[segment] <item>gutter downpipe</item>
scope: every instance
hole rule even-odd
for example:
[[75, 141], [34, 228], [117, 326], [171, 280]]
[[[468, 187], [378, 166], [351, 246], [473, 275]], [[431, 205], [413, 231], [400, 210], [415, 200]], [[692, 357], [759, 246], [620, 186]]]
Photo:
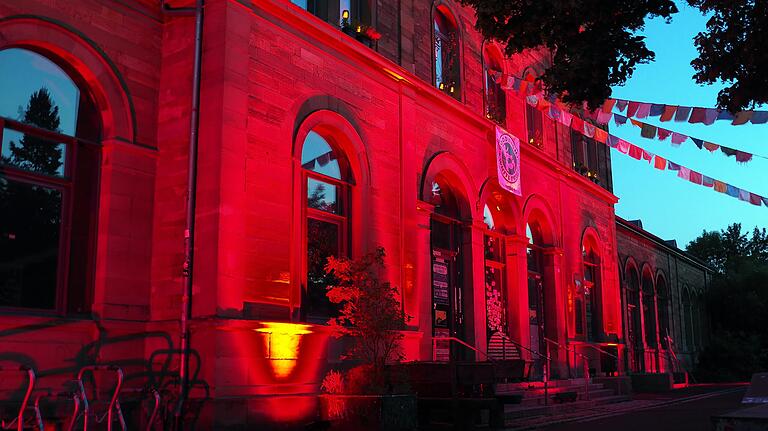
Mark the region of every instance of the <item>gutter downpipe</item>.
[[192, 317], [192, 300], [195, 222], [196, 206], [197, 174], [198, 144], [202, 46], [204, 0], [196, 0], [195, 7], [179, 8], [172, 8], [161, 0], [161, 5], [163, 13], [174, 16], [195, 16], [195, 35], [190, 124], [188, 159], [188, 180], [187, 187], [186, 220], [184, 234], [184, 256], [183, 272], [184, 282], [180, 323], [180, 362], [179, 375], [180, 379], [179, 398], [174, 413], [175, 430], [181, 430], [184, 424], [184, 411], [190, 388], [189, 368], [190, 356], [190, 333], [189, 322]]

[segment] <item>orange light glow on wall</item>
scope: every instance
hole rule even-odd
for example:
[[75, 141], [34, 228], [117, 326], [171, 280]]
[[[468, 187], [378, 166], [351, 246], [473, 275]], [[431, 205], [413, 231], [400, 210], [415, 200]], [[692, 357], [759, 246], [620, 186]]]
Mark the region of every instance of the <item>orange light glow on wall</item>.
[[295, 368], [299, 356], [300, 344], [302, 336], [311, 333], [309, 325], [277, 322], [265, 322], [263, 328], [256, 329], [256, 331], [266, 334], [264, 339], [266, 356], [270, 359], [273, 372], [276, 378], [281, 379], [287, 378]]

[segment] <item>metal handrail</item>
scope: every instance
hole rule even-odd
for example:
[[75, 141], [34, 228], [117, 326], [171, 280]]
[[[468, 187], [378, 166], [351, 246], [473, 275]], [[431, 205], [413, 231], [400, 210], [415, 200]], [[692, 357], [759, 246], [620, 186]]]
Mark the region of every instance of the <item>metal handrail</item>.
[[599, 352], [614, 358], [614, 359], [619, 360], [619, 358], [618, 356], [604, 350], [592, 344], [587, 343], [583, 344], [588, 347], [592, 348], [598, 351]]
[[545, 342], [552, 343], [559, 348], [564, 350], [567, 352], [571, 352], [575, 355], [581, 356], [584, 375], [584, 381], [585, 399], [590, 400], [589, 387], [591, 377], [590, 375], [589, 368], [588, 357], [582, 353], [576, 351], [575, 348], [569, 349], [567, 345], [565, 346], [554, 340], [544, 337]]
[[436, 360], [436, 344], [438, 340], [453, 341], [483, 355], [487, 359], [492, 362], [494, 360], [485, 352], [474, 346], [473, 346], [466, 342], [458, 338], [454, 337], [433, 337], [433, 360]]
[[[545, 406], [548, 405], [548, 388], [549, 374], [548, 369], [551, 362], [551, 357], [548, 355], [544, 355], [531, 349], [526, 347], [519, 343], [507, 337], [505, 340], [533, 354], [538, 356], [546, 361], [546, 365], [544, 368], [544, 400]], [[436, 348], [436, 342], [439, 340], [454, 341], [476, 352], [483, 354], [490, 362], [494, 362], [494, 359], [487, 355], [488, 354], [458, 338], [454, 337], [433, 337], [433, 360], [436, 360], [435, 354]]]

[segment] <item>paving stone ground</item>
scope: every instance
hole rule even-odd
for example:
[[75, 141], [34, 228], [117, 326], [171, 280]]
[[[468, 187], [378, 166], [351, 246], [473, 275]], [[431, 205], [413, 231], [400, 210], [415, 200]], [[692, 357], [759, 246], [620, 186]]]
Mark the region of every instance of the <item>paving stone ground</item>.
[[[520, 430], [539, 429], [560, 423], [579, 422], [619, 416], [634, 412], [670, 406], [675, 404], [693, 402], [736, 392], [741, 393], [745, 390], [745, 385], [694, 385], [687, 388], [660, 394], [636, 394], [631, 401], [596, 406], [571, 410], [564, 407], [554, 414], [519, 419], [508, 423], [508, 430]], [[740, 395], [734, 396], [729, 398], [740, 399]]]

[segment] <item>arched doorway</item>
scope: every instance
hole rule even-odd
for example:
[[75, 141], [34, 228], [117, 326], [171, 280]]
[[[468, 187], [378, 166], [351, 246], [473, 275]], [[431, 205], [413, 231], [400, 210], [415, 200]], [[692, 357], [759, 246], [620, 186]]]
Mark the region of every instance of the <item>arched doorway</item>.
[[[435, 207], [430, 222], [430, 237], [432, 280], [432, 313], [433, 333], [435, 337], [453, 337], [464, 341], [469, 331], [465, 314], [467, 294], [465, 294], [465, 258], [469, 250], [464, 250], [464, 234], [460, 207], [466, 207], [466, 202], [459, 202], [462, 198], [452, 186], [444, 175], [439, 174], [432, 180], [429, 202]], [[436, 354], [437, 359], [446, 359], [445, 355], [449, 355], [455, 359], [467, 359], [469, 354], [466, 349], [458, 347], [457, 343], [450, 343], [450, 353], [440, 349]]]
[[510, 310], [509, 296], [511, 289], [516, 289], [509, 284], [515, 277], [508, 277], [509, 263], [509, 238], [516, 233], [514, 210], [502, 192], [494, 188], [487, 195], [486, 202], [483, 208], [483, 220], [486, 228], [483, 234], [484, 286], [486, 317], [486, 333], [489, 358], [503, 360], [519, 357], [520, 351], [517, 346], [511, 343], [510, 328], [510, 321], [514, 316]]
[[[546, 280], [544, 256], [543, 250], [545, 245], [541, 225], [535, 221], [526, 224], [526, 235], [529, 241], [527, 249], [527, 272], [528, 306], [530, 347], [532, 351], [542, 354], [546, 353], [546, 338], [548, 333], [547, 322], [547, 296], [545, 292], [545, 284]], [[543, 374], [544, 363], [540, 357], [535, 357], [533, 373], [535, 378], [541, 378]]]

